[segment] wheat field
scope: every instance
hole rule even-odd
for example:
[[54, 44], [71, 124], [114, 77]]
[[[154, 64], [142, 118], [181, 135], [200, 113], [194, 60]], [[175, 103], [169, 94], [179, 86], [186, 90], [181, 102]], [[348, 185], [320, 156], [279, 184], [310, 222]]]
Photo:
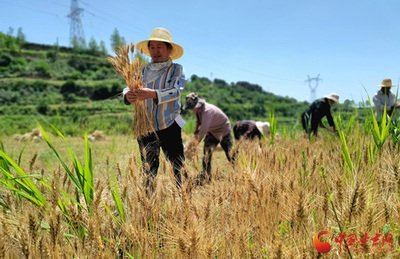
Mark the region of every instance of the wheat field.
[[[399, 214], [400, 206], [400, 156], [398, 147], [387, 141], [380, 151], [371, 152], [371, 136], [359, 133], [347, 135], [347, 145], [352, 164], [350, 169], [344, 158], [343, 147], [337, 137], [327, 134], [311, 141], [299, 134], [289, 137], [277, 137], [272, 145], [267, 140], [241, 143], [238, 158], [234, 167], [227, 161], [222, 151], [217, 149], [213, 157], [213, 178], [210, 184], [196, 186], [193, 180], [201, 169], [202, 145], [198, 147], [197, 152], [185, 165], [189, 177], [179, 192], [175, 187], [174, 178], [170, 165], [162, 155], [154, 196], [146, 196], [137, 143], [132, 136], [109, 136], [104, 140], [90, 143], [93, 171], [92, 200], [87, 201], [87, 196], [79, 195], [79, 190], [70, 179], [54, 153], [44, 141], [20, 143], [10, 138], [2, 138], [5, 152], [19, 164], [44, 196], [43, 206], [36, 204], [3, 185], [0, 189], [1, 216], [0, 239], [0, 258], [7, 258], [356, 258], [395, 258], [399, 256], [400, 222]], [[313, 246], [313, 237], [322, 230], [338, 233], [371, 234], [388, 232], [393, 235], [394, 248], [389, 251], [375, 251], [368, 247], [361, 251], [342, 249], [330, 238], [332, 249], [327, 255], [319, 254]], [[84, 162], [84, 139], [76, 137], [67, 138], [67, 144], [58, 137], [50, 135], [52, 143], [60, 156], [65, 158], [67, 167], [73, 168], [73, 163], [68, 159], [68, 144], [80, 160]], [[185, 136], [185, 141], [190, 141], [191, 136]]]

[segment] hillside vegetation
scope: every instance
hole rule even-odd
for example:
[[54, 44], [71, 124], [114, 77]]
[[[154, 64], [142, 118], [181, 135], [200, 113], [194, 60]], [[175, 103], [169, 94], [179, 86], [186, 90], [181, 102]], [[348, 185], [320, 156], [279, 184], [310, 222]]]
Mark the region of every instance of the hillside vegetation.
[[[0, 33], [0, 125], [2, 134], [9, 134], [26, 132], [36, 127], [38, 121], [47, 121], [62, 129], [67, 134], [80, 134], [84, 131], [92, 131], [98, 128], [110, 134], [125, 134], [131, 132], [132, 122], [131, 107], [124, 105], [121, 101], [120, 94], [124, 86], [124, 82], [117, 74], [107, 60], [107, 56], [104, 52], [87, 49], [78, 49], [32, 43]], [[211, 80], [207, 78], [192, 75], [188, 80], [187, 86], [182, 95], [182, 102], [188, 92], [194, 91], [211, 103], [215, 104], [227, 113], [232, 122], [241, 119], [247, 119], [268, 120], [268, 112], [274, 112], [280, 126], [291, 128], [297, 128], [299, 115], [307, 106], [307, 102], [299, 102], [293, 98], [283, 97], [264, 91], [261, 86], [247, 82], [228, 83], [221, 79]], [[185, 131], [191, 131], [194, 123], [189, 123]], [[183, 114], [189, 122], [193, 120], [189, 114]]]

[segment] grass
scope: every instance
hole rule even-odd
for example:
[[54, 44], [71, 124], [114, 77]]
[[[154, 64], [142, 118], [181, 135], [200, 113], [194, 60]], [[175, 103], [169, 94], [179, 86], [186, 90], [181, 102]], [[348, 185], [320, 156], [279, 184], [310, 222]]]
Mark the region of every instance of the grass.
[[[17, 195], [8, 188], [0, 187], [1, 221], [0, 258], [39, 257], [132, 258], [153, 257], [176, 258], [315, 258], [319, 257], [312, 243], [313, 236], [320, 231], [327, 230], [333, 233], [367, 233], [371, 235], [387, 232], [393, 234], [395, 249], [389, 252], [339, 252], [339, 246], [331, 239], [332, 249], [329, 255], [361, 257], [395, 257], [399, 255], [400, 226], [399, 221], [400, 176], [399, 169], [400, 154], [392, 151], [392, 147], [387, 143], [381, 147], [381, 155], [371, 162], [367, 150], [374, 143], [372, 138], [361, 131], [354, 135], [343, 130], [347, 150], [342, 149], [344, 141], [320, 131], [321, 136], [311, 142], [298, 134], [293, 138], [282, 138], [276, 134], [274, 144], [244, 143], [239, 151], [238, 163], [235, 167], [231, 166], [220, 149], [216, 150], [213, 159], [213, 182], [202, 187], [193, 186], [187, 181], [180, 192], [175, 188], [173, 172], [168, 162], [162, 157], [154, 196], [146, 197], [137, 145], [132, 136], [109, 136], [103, 141], [89, 143], [82, 137], [65, 138], [49, 135], [50, 142], [67, 167], [62, 165], [55, 152], [50, 153], [47, 142], [27, 142], [22, 156], [21, 151], [25, 144], [17, 142], [11, 138], [3, 138], [4, 153], [16, 162], [21, 155], [19, 166], [42, 194], [45, 201], [43, 207]], [[84, 189], [75, 188], [67, 170], [74, 174], [78, 170], [74, 164], [74, 159], [84, 164], [92, 160], [93, 194], [90, 209], [83, 209], [65, 197], [74, 197]], [[201, 161], [187, 161], [187, 170], [191, 180], [200, 172]], [[343, 172], [349, 169], [343, 153], [352, 161], [352, 182], [343, 178]], [[60, 197], [69, 214], [63, 213], [58, 204]], [[41, 185], [40, 179], [46, 179], [47, 186]], [[9, 170], [18, 173], [11, 165]], [[81, 196], [80, 201], [84, 202], [85, 198]], [[89, 147], [92, 152], [88, 158]], [[43, 178], [32, 177], [39, 175]]]

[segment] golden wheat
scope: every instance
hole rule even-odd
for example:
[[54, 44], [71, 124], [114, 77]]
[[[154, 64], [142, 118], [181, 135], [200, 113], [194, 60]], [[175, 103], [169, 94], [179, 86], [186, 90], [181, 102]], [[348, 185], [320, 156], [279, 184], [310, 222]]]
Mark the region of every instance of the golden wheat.
[[[75, 196], [73, 188], [68, 188], [57, 166], [48, 161], [40, 143], [26, 146], [26, 153], [38, 155], [33, 169], [46, 168], [43, 176], [48, 178], [50, 187], [46, 193], [50, 206], [46, 209], [40, 209], [2, 190], [2, 202], [10, 206], [0, 211], [0, 258], [20, 258], [27, 256], [34, 258], [133, 258], [322, 258], [312, 245], [312, 236], [325, 229], [338, 233], [338, 221], [343, 227], [343, 233], [370, 234], [383, 233], [383, 227], [389, 225], [397, 247], [399, 236], [399, 192], [397, 170], [400, 153], [393, 154], [393, 158], [377, 160], [377, 165], [362, 167], [358, 172], [357, 182], [347, 182], [342, 178], [344, 166], [340, 161], [341, 153], [337, 151], [338, 144], [325, 139], [310, 143], [305, 140], [276, 140], [275, 145], [263, 145], [260, 152], [258, 143], [249, 142], [241, 146], [236, 166], [231, 167], [223, 152], [218, 149], [213, 153], [214, 177], [212, 182], [202, 187], [176, 189], [171, 165], [162, 156], [159, 173], [156, 179], [157, 187], [153, 196], [147, 197], [143, 183], [145, 175], [140, 172], [139, 152], [135, 146], [133, 155], [127, 156], [134, 145], [132, 137], [111, 137], [106, 143], [93, 142], [93, 152], [95, 156], [96, 180], [94, 202], [94, 213], [90, 214], [80, 206], [72, 205], [68, 207], [69, 217], [64, 216], [56, 205], [63, 193], [70, 197]], [[126, 213], [126, 222], [122, 223], [116, 220], [117, 212], [107, 182], [110, 175], [115, 175]], [[379, 255], [367, 247], [364, 253], [354, 253], [354, 258], [365, 257], [376, 258], [381, 257], [398, 258], [398, 250]], [[306, 168], [311, 173], [301, 180], [303, 167], [302, 150], [311, 161]], [[337, 245], [331, 238], [332, 250], [328, 256], [347, 257], [347, 252], [340, 253]], [[196, 176], [198, 171], [195, 165], [187, 167], [189, 178]], [[318, 171], [326, 172], [326, 186]], [[30, 160], [21, 161], [21, 166], [29, 168]], [[12, 140], [5, 140], [5, 146], [13, 146]], [[75, 138], [72, 145], [79, 145], [81, 139]]]
[[193, 160], [194, 158], [197, 162], [198, 158], [198, 153], [199, 141], [195, 138], [191, 138], [188, 143], [185, 147], [185, 157], [189, 160]]
[[[109, 62], [113, 65], [114, 69], [123, 77], [129, 89], [132, 90], [143, 88], [142, 76], [144, 65], [138, 57], [134, 58], [133, 56], [134, 52], [134, 44], [130, 44], [125, 46], [120, 46], [116, 51], [116, 56], [108, 58]], [[144, 101], [138, 101], [134, 103], [135, 108], [134, 115], [134, 131], [137, 137], [142, 137], [154, 132], [154, 128], [152, 122], [146, 109]]]

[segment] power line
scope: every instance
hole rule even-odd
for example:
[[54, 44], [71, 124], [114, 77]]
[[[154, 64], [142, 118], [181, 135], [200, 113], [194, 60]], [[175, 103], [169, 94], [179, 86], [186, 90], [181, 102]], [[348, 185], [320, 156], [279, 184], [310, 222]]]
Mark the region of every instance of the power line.
[[[102, 9], [99, 9], [85, 1], [80, 0], [82, 1], [81, 2], [85, 7], [85, 11], [87, 12], [94, 17], [95, 17], [100, 20], [114, 24], [117, 20], [119, 23], [118, 27], [123, 27], [131, 31], [133, 30], [139, 32], [144, 33], [144, 31], [137, 27], [133, 26], [131, 21], [127, 21], [123, 19], [121, 19], [119, 15], [110, 14], [106, 12]], [[126, 9], [122, 10], [126, 12]], [[128, 24], [130, 25], [128, 27], [127, 23]]]
[[32, 8], [32, 5], [24, 5], [24, 4], [13, 1], [8, 1], [4, 0], [1, 2], [5, 3], [9, 3], [8, 4], [21, 7], [27, 10], [34, 11], [34, 12], [38, 12], [49, 15], [57, 17], [59, 19], [60, 19], [60, 15], [56, 13], [51, 12], [36, 8]]

